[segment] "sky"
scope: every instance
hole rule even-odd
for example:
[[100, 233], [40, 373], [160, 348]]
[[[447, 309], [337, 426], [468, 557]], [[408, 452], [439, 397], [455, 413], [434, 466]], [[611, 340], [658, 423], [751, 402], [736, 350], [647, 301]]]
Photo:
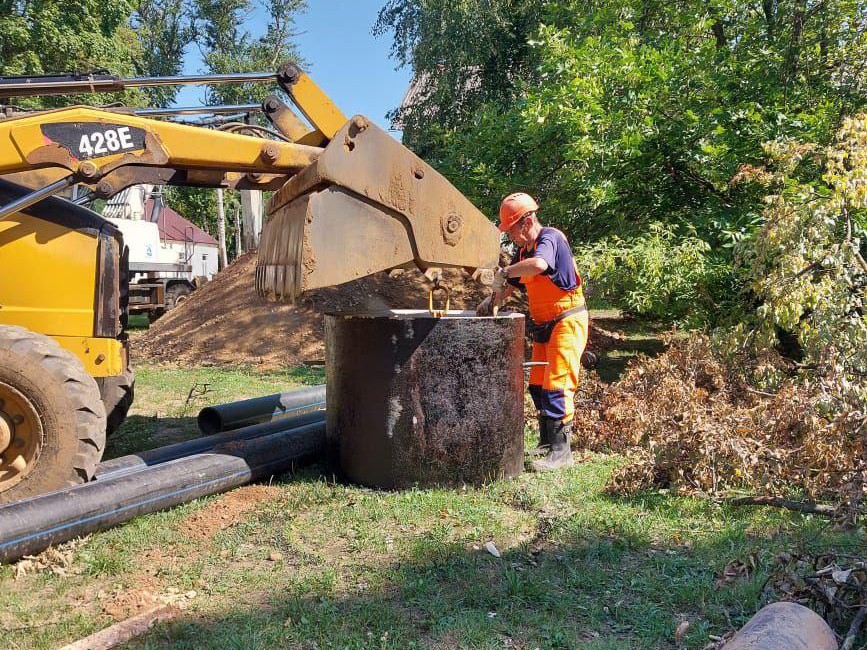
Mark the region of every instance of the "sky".
[[[346, 115], [363, 114], [383, 128], [391, 128], [385, 113], [399, 106], [410, 81], [410, 70], [406, 68], [396, 70], [396, 62], [388, 57], [392, 39], [390, 33], [376, 38], [371, 33], [379, 10], [386, 0], [308, 0], [308, 10], [298, 17], [296, 28], [298, 35], [295, 39], [301, 54], [307, 63], [306, 71]], [[186, 87], [177, 95], [176, 106], [200, 105], [204, 103], [204, 90], [199, 87]], [[255, 36], [260, 35], [265, 29], [266, 13], [257, 7], [245, 28]], [[192, 47], [187, 54], [184, 72], [190, 75], [202, 71], [202, 62], [197, 48]]]

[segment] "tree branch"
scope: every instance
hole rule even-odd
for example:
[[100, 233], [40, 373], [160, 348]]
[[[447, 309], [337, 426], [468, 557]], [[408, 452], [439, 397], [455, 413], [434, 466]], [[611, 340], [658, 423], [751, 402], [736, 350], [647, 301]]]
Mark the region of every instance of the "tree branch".
[[795, 501], [778, 497], [756, 496], [750, 496], [746, 497], [741, 497], [728, 500], [728, 504], [737, 506], [752, 505], [764, 505], [777, 507], [810, 514], [818, 514], [824, 516], [834, 516], [837, 512], [837, 507], [829, 505]]
[[852, 622], [844, 640], [840, 647], [840, 650], [852, 650], [859, 632], [867, 615], [867, 603], [862, 602], [855, 617]]

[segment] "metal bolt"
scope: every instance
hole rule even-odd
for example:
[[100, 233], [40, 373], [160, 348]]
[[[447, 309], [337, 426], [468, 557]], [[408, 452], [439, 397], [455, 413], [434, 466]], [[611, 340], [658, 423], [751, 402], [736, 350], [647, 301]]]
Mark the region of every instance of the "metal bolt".
[[98, 365], [104, 362], [106, 358], [104, 354], [99, 354], [96, 358], [94, 363]]
[[418, 168], [413, 171], [415, 178], [420, 180], [423, 179], [424, 175], [424, 170], [420, 168]]
[[368, 124], [366, 120], [361, 116], [355, 116], [352, 121], [352, 125], [358, 130], [363, 131], [368, 128]]
[[264, 107], [267, 112], [273, 112], [277, 110], [279, 106], [277, 99], [273, 97], [269, 97], [266, 101]]
[[271, 163], [275, 162], [277, 160], [279, 153], [275, 145], [264, 145], [261, 151], [261, 156], [266, 162]]
[[447, 220], [446, 228], [449, 233], [454, 233], [460, 229], [461, 223], [456, 217], [452, 217]]
[[16, 414], [12, 416], [12, 422], [17, 426], [19, 426], [24, 423], [25, 419], [22, 415], [18, 414]]
[[86, 178], [91, 178], [95, 177], [98, 173], [98, 167], [93, 163], [89, 161], [84, 161], [79, 165], [78, 169], [78, 173], [82, 176]]
[[96, 194], [102, 198], [106, 198], [111, 196], [116, 193], [111, 183], [106, 180], [101, 180], [98, 184], [96, 188]]

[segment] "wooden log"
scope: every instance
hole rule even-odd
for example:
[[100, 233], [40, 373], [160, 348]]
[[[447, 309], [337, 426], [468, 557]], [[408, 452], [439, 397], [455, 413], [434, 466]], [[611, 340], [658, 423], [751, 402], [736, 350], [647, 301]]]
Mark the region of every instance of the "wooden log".
[[823, 619], [813, 611], [799, 604], [787, 602], [779, 602], [765, 606], [750, 619], [721, 650], [837, 650], [837, 642], [835, 634]]
[[162, 605], [120, 622], [73, 643], [64, 646], [59, 650], [109, 650], [125, 643], [136, 637], [145, 633], [158, 622], [169, 620], [175, 617], [179, 610], [171, 605]]

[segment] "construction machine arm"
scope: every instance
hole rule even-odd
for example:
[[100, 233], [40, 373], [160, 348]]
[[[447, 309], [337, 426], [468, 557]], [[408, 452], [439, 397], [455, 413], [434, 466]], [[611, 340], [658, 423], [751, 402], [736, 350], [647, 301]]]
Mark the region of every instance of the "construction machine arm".
[[45, 167], [60, 167], [85, 179], [100, 177], [124, 165], [136, 165], [185, 169], [241, 171], [251, 173], [296, 173], [314, 161], [321, 152], [320, 148], [205, 129], [169, 122], [162, 122], [132, 115], [79, 106], [37, 113], [0, 122], [0, 175]]
[[[129, 114], [77, 106], [27, 115], [0, 122], [0, 175], [18, 173], [30, 177], [26, 185], [40, 188], [40, 193], [0, 208], [0, 219], [45, 196], [46, 190], [57, 191], [74, 182], [86, 184], [96, 188], [99, 195], [109, 196], [131, 184], [149, 181], [208, 186], [262, 186], [256, 189], [272, 189], [278, 185], [277, 178], [284, 178], [310, 165], [321, 152], [321, 148], [147, 119]], [[225, 182], [229, 173], [237, 175]], [[251, 183], [241, 183], [241, 175]]]
[[32, 179], [41, 175], [36, 191], [12, 205], [0, 206], [0, 219], [76, 181], [96, 188], [98, 195], [107, 196], [135, 182], [173, 183], [215, 187], [260, 185], [281, 186], [269, 202], [269, 220], [262, 234], [256, 276], [257, 291], [267, 298], [292, 301], [308, 290], [343, 283], [386, 269], [413, 265], [424, 271], [437, 267], [492, 268], [499, 257], [499, 233], [492, 223], [446, 179], [391, 136], [362, 116], [347, 119], [308, 76], [291, 65], [278, 73], [278, 81], [313, 128], [305, 133], [300, 118], [276, 105], [262, 107], [268, 115], [280, 113], [284, 119], [273, 122], [291, 142], [230, 133], [79, 106], [13, 118], [0, 122], [0, 175], [24, 172]]

